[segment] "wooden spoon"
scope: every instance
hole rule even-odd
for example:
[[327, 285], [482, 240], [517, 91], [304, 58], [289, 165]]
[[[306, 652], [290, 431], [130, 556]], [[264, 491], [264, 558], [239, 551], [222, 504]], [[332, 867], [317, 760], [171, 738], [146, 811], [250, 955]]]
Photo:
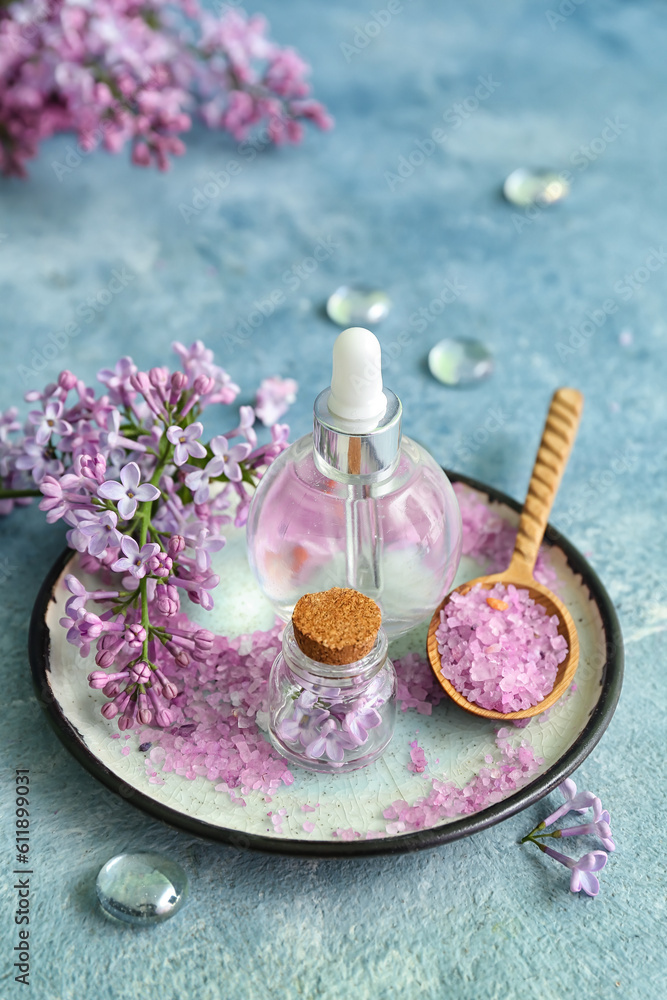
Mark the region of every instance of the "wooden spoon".
[[558, 632], [565, 637], [568, 645], [568, 654], [559, 667], [553, 689], [542, 701], [527, 709], [506, 713], [486, 709], [466, 699], [441, 673], [441, 658], [437, 647], [436, 632], [440, 624], [440, 613], [451, 597], [451, 592], [435, 611], [428, 631], [427, 648], [429, 660], [439, 683], [456, 704], [473, 714], [493, 719], [522, 719], [540, 714], [558, 700], [571, 683], [579, 662], [579, 643], [575, 624], [567, 609], [557, 596], [536, 581], [533, 576], [534, 566], [550, 513], [577, 431], [583, 406], [583, 395], [573, 388], [560, 388], [553, 395], [523, 508], [513, 555], [508, 569], [502, 573], [476, 578], [458, 587], [455, 592], [465, 594], [477, 584], [488, 590], [498, 583], [528, 589], [533, 600], [545, 607], [548, 616], [557, 615], [559, 619]]

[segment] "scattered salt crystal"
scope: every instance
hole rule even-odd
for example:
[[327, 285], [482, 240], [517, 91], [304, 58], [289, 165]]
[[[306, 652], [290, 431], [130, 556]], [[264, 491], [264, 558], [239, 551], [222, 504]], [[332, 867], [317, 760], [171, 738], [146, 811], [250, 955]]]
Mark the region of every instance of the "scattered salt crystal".
[[518, 747], [513, 747], [507, 738], [509, 730], [505, 728], [497, 732], [496, 743], [501, 758], [494, 764], [490, 754], [485, 759], [488, 766], [481, 768], [464, 787], [460, 788], [451, 781], [442, 781], [431, 777], [431, 790], [428, 795], [421, 797], [412, 805], [403, 800], [397, 800], [383, 812], [384, 818], [390, 821], [385, 826], [387, 834], [393, 835], [434, 826], [443, 819], [477, 812], [497, 802], [511, 792], [525, 785], [544, 762], [542, 758], [536, 757], [532, 747], [522, 740]]
[[428, 767], [423, 748], [419, 747], [416, 739], [410, 743], [410, 755], [411, 761], [408, 765], [408, 770], [414, 773], [421, 773]]
[[[436, 632], [443, 674], [465, 698], [486, 709], [505, 712], [519, 711], [537, 705], [553, 689], [559, 665], [567, 656], [567, 641], [557, 632], [558, 616], [548, 616], [543, 606], [532, 600], [528, 590], [498, 583], [489, 591], [477, 585], [464, 595], [454, 592], [441, 614], [441, 622]], [[489, 637], [497, 633], [497, 643], [488, 643]], [[496, 600], [498, 604], [491, 604], [489, 597]]]
[[416, 709], [420, 714], [431, 715], [433, 705], [437, 705], [445, 695], [430, 667], [428, 660], [416, 653], [410, 653], [393, 661], [397, 676], [397, 701], [402, 712], [412, 708]]
[[307, 821], [302, 824], [302, 826], [305, 832], [310, 833], [314, 831], [315, 827], [315, 823]]

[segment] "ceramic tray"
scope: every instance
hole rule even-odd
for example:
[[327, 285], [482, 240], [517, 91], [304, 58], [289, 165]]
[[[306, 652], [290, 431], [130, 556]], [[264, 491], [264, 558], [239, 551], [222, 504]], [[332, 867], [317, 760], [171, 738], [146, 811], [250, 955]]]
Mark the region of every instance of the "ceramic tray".
[[[172, 772], [161, 776], [165, 784], [149, 783], [145, 752], [138, 748], [151, 736], [122, 733], [99, 713], [105, 697], [87, 685], [86, 674], [94, 668], [92, 658], [83, 661], [58, 624], [68, 595], [62, 580], [66, 572], [76, 572], [76, 554], [66, 551], [49, 572], [36, 601], [30, 629], [30, 656], [36, 692], [62, 742], [91, 774], [130, 803], [180, 829], [210, 839], [262, 851], [320, 857], [381, 854], [427, 848], [471, 834], [508, 817], [546, 795], [579, 766], [600, 739], [613, 714], [620, 692], [623, 667], [622, 640], [617, 617], [606, 591], [587, 561], [569, 542], [551, 530], [547, 557], [558, 576], [558, 589], [575, 619], [582, 648], [575, 686], [554, 707], [522, 728], [507, 727], [509, 744], [518, 747], [523, 739], [543, 762], [524, 784], [475, 812], [439, 818], [435, 825], [414, 831], [388, 832], [384, 811], [399, 799], [411, 805], [433, 790], [433, 779], [466, 786], [486, 763], [500, 764], [497, 741], [498, 724], [470, 715], [444, 698], [429, 717], [412, 710], [399, 713], [395, 737], [381, 760], [350, 775], [323, 776], [294, 769], [294, 784], [282, 787], [270, 798], [257, 790], [244, 795], [243, 809], [204, 777], [189, 780]], [[220, 557], [225, 576], [216, 593], [217, 608], [210, 614], [188, 605], [207, 628], [229, 636], [272, 626], [272, 611], [258, 592], [246, 564], [244, 532], [232, 531]], [[512, 524], [518, 524], [518, 503], [481, 483], [450, 473], [451, 480], [463, 482]], [[391, 646], [393, 658], [411, 650], [424, 656], [428, 623]], [[429, 764], [422, 774], [410, 770], [410, 743], [416, 739]], [[464, 557], [455, 584], [480, 574], [485, 569]], [[268, 817], [284, 809], [277, 830]], [[309, 803], [315, 811], [302, 810]]]

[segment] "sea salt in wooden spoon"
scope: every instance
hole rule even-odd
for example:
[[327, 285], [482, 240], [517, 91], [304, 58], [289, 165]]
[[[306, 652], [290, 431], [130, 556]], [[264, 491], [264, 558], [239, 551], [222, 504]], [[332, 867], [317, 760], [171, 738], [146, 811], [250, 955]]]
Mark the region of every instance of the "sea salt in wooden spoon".
[[507, 713], [486, 709], [466, 699], [441, 673], [441, 660], [435, 632], [440, 624], [440, 613], [451, 598], [451, 592], [434, 613], [428, 632], [427, 649], [429, 660], [439, 683], [456, 704], [470, 712], [486, 718], [507, 720], [528, 718], [541, 713], [556, 702], [572, 682], [579, 660], [579, 643], [575, 624], [567, 609], [558, 597], [534, 579], [533, 570], [552, 506], [576, 436], [583, 406], [583, 396], [578, 390], [560, 387], [553, 395], [523, 508], [513, 555], [508, 569], [503, 572], [474, 579], [458, 587], [455, 592], [465, 594], [479, 583], [483, 589], [491, 589], [496, 583], [509, 584], [528, 590], [532, 599], [543, 606], [549, 616], [557, 615], [559, 620], [558, 631], [568, 642], [568, 654], [559, 666], [553, 689], [542, 701], [527, 709]]

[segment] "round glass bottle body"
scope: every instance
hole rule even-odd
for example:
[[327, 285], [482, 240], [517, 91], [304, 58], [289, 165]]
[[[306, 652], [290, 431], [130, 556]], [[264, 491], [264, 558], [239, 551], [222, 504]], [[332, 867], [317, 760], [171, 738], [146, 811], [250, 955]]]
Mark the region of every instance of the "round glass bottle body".
[[384, 629], [391, 638], [406, 632], [429, 617], [450, 588], [461, 557], [461, 521], [457, 500], [448, 478], [426, 450], [410, 439], [403, 436], [394, 468], [382, 480], [365, 485], [356, 477], [330, 478], [315, 459], [312, 435], [305, 435], [279, 456], [259, 483], [250, 508], [247, 529], [248, 552], [251, 568], [261, 588], [283, 621], [288, 621], [298, 599], [306, 593], [323, 591], [335, 586], [354, 588], [377, 602], [381, 610]]
[[387, 655], [387, 636], [381, 628], [371, 651], [362, 659], [343, 665], [324, 664], [310, 658], [298, 647], [291, 622], [285, 627], [282, 650], [272, 665], [269, 684], [269, 733], [273, 746], [291, 763], [314, 772], [341, 773], [362, 768], [380, 757], [393, 736], [396, 717], [396, 677], [393, 665]]

